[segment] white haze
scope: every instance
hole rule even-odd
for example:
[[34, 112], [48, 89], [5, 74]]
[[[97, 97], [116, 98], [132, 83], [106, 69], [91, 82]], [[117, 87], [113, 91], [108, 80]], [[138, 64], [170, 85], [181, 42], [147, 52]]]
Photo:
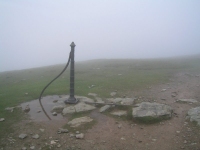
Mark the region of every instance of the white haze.
[[0, 0], [0, 72], [4, 71], [29, 68], [63, 63], [67, 62], [71, 42], [74, 41], [76, 45], [75, 50], [75, 61], [104, 58], [146, 58], [169, 57], [187, 55], [194, 55], [200, 53], [200, 8], [200, 0], [153, 0], [149, 1], [133, 0], [33, 0]]

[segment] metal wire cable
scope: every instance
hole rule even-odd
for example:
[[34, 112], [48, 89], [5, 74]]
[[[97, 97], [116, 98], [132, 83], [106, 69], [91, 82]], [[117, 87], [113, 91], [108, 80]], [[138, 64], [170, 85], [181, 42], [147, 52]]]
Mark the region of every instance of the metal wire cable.
[[68, 61], [65, 67], [59, 75], [55, 77], [52, 81], [45, 86], [41, 93], [39, 97], [39, 102], [42, 109], [48, 119], [51, 120], [51, 119], [45, 110], [41, 102], [41, 99], [42, 95], [48, 86], [54, 81], [62, 74], [64, 73], [64, 72], [67, 68], [71, 59], [71, 53], [70, 51]]

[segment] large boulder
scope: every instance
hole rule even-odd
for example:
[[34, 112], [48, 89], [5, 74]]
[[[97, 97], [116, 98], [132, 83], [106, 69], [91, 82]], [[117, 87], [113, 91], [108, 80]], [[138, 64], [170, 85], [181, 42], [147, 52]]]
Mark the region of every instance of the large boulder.
[[133, 118], [143, 122], [150, 123], [150, 122], [154, 122], [158, 121], [162, 119], [168, 119], [172, 117], [172, 114], [173, 110], [170, 106], [163, 104], [158, 103], [142, 102], [142, 103], [135, 105], [138, 106], [138, 107], [132, 109], [132, 114]]
[[200, 124], [200, 107], [195, 107], [197, 108], [193, 108], [188, 111], [186, 119], [189, 119], [192, 123], [194, 121], [195, 123], [196, 121], [199, 126]]

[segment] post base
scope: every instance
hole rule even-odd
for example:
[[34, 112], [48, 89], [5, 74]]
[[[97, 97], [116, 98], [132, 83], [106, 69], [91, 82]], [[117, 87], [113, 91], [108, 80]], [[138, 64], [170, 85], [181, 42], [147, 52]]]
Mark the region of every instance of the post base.
[[66, 104], [74, 104], [78, 103], [79, 100], [74, 97], [69, 97], [68, 99], [64, 101]]

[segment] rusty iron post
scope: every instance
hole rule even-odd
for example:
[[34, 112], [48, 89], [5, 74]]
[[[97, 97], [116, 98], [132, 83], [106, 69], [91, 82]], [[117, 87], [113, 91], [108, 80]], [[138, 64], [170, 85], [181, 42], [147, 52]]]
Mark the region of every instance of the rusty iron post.
[[73, 104], [74, 104], [78, 102], [78, 101], [74, 96], [74, 52], [75, 46], [76, 46], [74, 42], [72, 42], [70, 46], [71, 46], [71, 55], [70, 53], [71, 57], [70, 55], [71, 60], [70, 63], [70, 95], [68, 99], [64, 101], [66, 102], [64, 103]]

